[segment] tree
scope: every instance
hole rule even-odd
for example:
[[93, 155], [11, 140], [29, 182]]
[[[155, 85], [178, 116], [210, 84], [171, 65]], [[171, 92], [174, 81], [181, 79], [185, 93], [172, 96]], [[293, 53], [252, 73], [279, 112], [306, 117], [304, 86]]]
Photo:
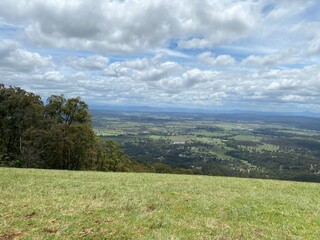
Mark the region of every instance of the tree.
[[97, 138], [93, 130], [91, 123], [91, 116], [88, 111], [88, 105], [78, 97], [67, 99], [62, 95], [52, 95], [47, 99], [47, 103], [45, 106], [39, 96], [16, 87], [6, 87], [0, 83], [0, 166], [28, 167], [39, 168], [81, 170], [118, 171], [132, 171], [133, 163], [130, 159], [116, 143], [111, 140], [104, 141]]
[[40, 96], [34, 94], [17, 87], [10, 87], [6, 88], [2, 83], [0, 86], [0, 133], [1, 137], [0, 144], [0, 153], [1, 161], [10, 166], [19, 166], [20, 164], [19, 158], [21, 151], [21, 147], [22, 135], [26, 130], [32, 126], [41, 126], [43, 122], [43, 112], [44, 108]]
[[97, 164], [96, 162], [97, 169], [95, 170], [104, 171], [114, 171], [114, 172], [118, 171], [123, 172], [132, 171], [133, 169], [133, 164], [130, 159], [128, 155], [126, 155], [116, 142], [113, 141], [109, 139], [107, 140], [100, 140], [99, 149], [98, 147], [97, 156]]
[[46, 165], [44, 161], [45, 157], [44, 154], [46, 147], [47, 141], [46, 143], [45, 138], [48, 136], [49, 132], [43, 129], [39, 129], [34, 127], [30, 127], [23, 133], [22, 138], [20, 149], [21, 151], [21, 165], [22, 167], [31, 168], [46, 168]]
[[45, 117], [51, 120], [55, 123], [60, 123], [60, 124], [64, 123], [64, 109], [63, 109], [66, 102], [66, 99], [62, 96], [64, 95], [58, 96], [56, 95], [52, 95], [47, 99], [47, 103], [45, 107]]
[[43, 156], [46, 168], [59, 169], [79, 170], [86, 169], [93, 169], [94, 160], [95, 156], [96, 144], [96, 137], [92, 129], [89, 125], [77, 124], [72, 125], [64, 124], [54, 124], [47, 130], [47, 134], [41, 140], [45, 145], [43, 153]]
[[154, 163], [153, 162], [152, 166], [154, 169], [156, 173], [173, 173], [173, 169], [168, 165], [158, 162]]
[[88, 112], [88, 105], [78, 97], [76, 98], [65, 99], [63, 95], [59, 96], [53, 95], [48, 98], [47, 103], [45, 107], [45, 114], [47, 118], [51, 119], [54, 123], [65, 124], [71, 125], [71, 124], [75, 123], [86, 124], [91, 122], [91, 116]]
[[65, 105], [64, 108], [65, 121], [69, 126], [73, 123], [77, 123], [84, 124], [90, 123], [91, 119], [91, 115], [88, 112], [88, 105], [78, 97], [76, 98], [71, 98], [67, 100]]

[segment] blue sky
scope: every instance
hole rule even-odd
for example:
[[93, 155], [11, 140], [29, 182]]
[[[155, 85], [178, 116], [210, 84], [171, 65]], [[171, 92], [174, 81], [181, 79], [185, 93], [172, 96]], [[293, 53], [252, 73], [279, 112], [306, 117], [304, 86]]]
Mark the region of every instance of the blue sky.
[[19, 86], [41, 95], [44, 99], [52, 94], [64, 94], [68, 97], [79, 96], [91, 105], [144, 105], [160, 107], [181, 107], [209, 109], [235, 109], [265, 111], [305, 111], [320, 112], [320, 2], [316, 0], [243, 0], [239, 1], [229, 0], [160, 0], [147, 1], [139, 0], [48, 0], [44, 1], [40, 0], [1, 0], [0, 5], [0, 66], [1, 82], [7, 85]]

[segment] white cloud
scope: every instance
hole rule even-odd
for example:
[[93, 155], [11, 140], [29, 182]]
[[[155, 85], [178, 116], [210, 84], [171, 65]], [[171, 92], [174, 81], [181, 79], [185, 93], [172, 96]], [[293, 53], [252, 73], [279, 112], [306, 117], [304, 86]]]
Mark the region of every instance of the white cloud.
[[198, 55], [198, 60], [202, 63], [207, 64], [205, 65], [220, 66], [231, 66], [237, 63], [236, 62], [236, 61], [232, 56], [228, 55], [222, 55], [216, 56], [218, 57], [213, 56], [211, 52], [204, 52]]
[[251, 55], [246, 58], [242, 60], [241, 65], [245, 66], [264, 67], [280, 66], [290, 64], [298, 63], [305, 56], [299, 52], [302, 51], [298, 48], [289, 48], [287, 49], [283, 49], [271, 54], [259, 56], [255, 55]]
[[297, 102], [302, 103], [311, 98], [307, 97], [305, 97], [297, 95], [295, 95], [289, 94], [291, 95], [286, 95], [281, 97], [282, 100], [286, 102]]
[[124, 67], [133, 69], [138, 70], [142, 70], [148, 67], [149, 65], [149, 60], [146, 58], [139, 59], [138, 57], [138, 59], [126, 61], [120, 64], [121, 65]]
[[27, 50], [20, 48], [19, 44], [13, 41], [9, 40], [0, 40], [0, 68], [5, 69], [11, 71], [22, 71], [29, 72], [37, 68], [52, 66], [51, 56], [47, 57], [42, 57], [39, 53], [27, 51]]
[[319, 37], [320, 19], [318, 13], [320, 6], [317, 0], [305, 0], [302, 5], [300, 0], [263, 0], [259, 1], [253, 0], [203, 0], [156, 0], [152, 1], [132, 0], [95, 0], [46, 0], [18, 0], [14, 1], [2, 0], [0, 4], [0, 73], [5, 84], [14, 84], [44, 95], [66, 93], [71, 96], [78, 95], [94, 103], [165, 104], [213, 106], [226, 106], [232, 108], [238, 108], [250, 106], [268, 108], [300, 107], [306, 109], [310, 108], [320, 111], [320, 55]]
[[309, 45], [307, 50], [309, 54], [313, 55], [318, 54], [320, 53], [320, 36], [317, 38], [316, 38], [309, 42]]
[[[93, 2], [88, 0], [80, 0], [60, 1], [52, 0], [42, 1], [38, 0], [34, 1], [18, 0], [14, 1], [4, 0], [0, 4], [0, 14], [9, 21], [24, 24], [26, 34], [31, 41], [37, 44], [58, 47], [65, 47], [79, 49], [83, 49], [121, 53], [133, 52], [146, 49], [153, 49], [166, 46], [169, 40], [178, 39], [180, 48], [200, 48], [212, 46], [227, 41], [233, 41], [246, 35], [259, 17], [255, 12], [261, 6], [253, 1], [238, 1], [231, 4], [227, 1], [201, 1], [201, 5], [197, 0], [183, 1], [179, 0], [135, 1], [106, 1], [98, 0]], [[193, 36], [200, 36], [200, 39]]]
[[65, 79], [64, 75], [58, 71], [48, 71], [50, 72], [46, 72], [43, 76], [44, 79], [51, 81], [57, 81], [57, 82], [61, 81]]
[[[19, 85], [41, 89], [42, 94], [64, 93], [68, 95], [79, 95], [85, 99], [97, 102], [105, 102], [109, 104], [125, 103], [136, 104], [170, 104], [190, 106], [198, 105], [205, 106], [227, 106], [236, 108], [245, 107], [252, 105], [267, 108], [271, 106], [291, 106], [295, 103], [306, 107], [315, 106], [316, 102], [320, 100], [320, 69], [318, 65], [297, 69], [272, 70], [268, 69], [262, 70], [258, 73], [253, 73], [245, 71], [231, 72], [205, 70], [183, 67], [179, 64], [167, 61], [154, 63], [152, 57], [120, 62], [114, 62], [106, 68], [120, 74], [106, 75], [96, 75], [89, 72], [70, 72], [61, 70], [47, 71], [37, 75], [27, 74], [20, 76]], [[18, 76], [13, 76], [16, 80]]]
[[121, 62], [115, 62], [110, 65], [105, 71], [108, 76], [112, 76], [117, 77], [124, 76], [140, 81], [147, 82], [158, 81], [170, 75], [182, 70], [182, 67], [178, 63], [170, 61], [163, 62], [159, 61], [155, 61], [155, 57], [149, 59], [145, 58], [132, 60]]
[[94, 70], [102, 70], [106, 68], [108, 66], [109, 60], [108, 58], [103, 56], [97, 55], [92, 55], [94, 56], [82, 57], [73, 59], [70, 61], [70, 65], [75, 68], [79, 69]]

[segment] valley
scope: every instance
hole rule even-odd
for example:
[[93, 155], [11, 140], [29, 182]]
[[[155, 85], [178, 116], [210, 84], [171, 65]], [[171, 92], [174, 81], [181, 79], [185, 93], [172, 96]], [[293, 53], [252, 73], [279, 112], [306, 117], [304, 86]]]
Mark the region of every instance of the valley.
[[123, 148], [128, 155], [139, 162], [153, 165], [156, 172], [174, 172], [176, 168], [178, 173], [201, 174], [210, 175], [269, 178], [304, 181], [320, 181], [320, 126], [318, 118], [289, 116], [281, 116], [237, 113], [233, 114], [177, 113], [153, 112], [111, 112], [93, 111], [95, 132], [102, 138], [109, 138], [121, 143]]

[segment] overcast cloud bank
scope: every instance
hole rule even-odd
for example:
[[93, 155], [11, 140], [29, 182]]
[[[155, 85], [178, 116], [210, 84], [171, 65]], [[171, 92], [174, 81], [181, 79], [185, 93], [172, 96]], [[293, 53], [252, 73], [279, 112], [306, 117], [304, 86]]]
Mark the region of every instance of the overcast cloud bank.
[[222, 107], [258, 110], [299, 111], [313, 111], [320, 112], [320, 4], [318, 0], [246, 1], [223, 0], [208, 1], [156, 0], [152, 1], [132, 0], [71, 0], [67, 1], [49, 0], [18, 0], [14, 1], [2, 0], [0, 4], [0, 66], [1, 82], [10, 85], [20, 86], [46, 97], [53, 93], [58, 94], [63, 93], [69, 96], [79, 95], [91, 104], [121, 104], [161, 106]]

